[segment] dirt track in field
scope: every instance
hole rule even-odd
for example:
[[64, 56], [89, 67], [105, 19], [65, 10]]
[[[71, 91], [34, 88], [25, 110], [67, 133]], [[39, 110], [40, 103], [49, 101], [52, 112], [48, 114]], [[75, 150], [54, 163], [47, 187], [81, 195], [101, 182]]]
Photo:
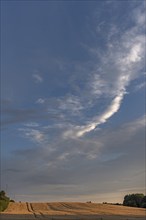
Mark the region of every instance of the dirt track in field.
[[8, 207], [0, 216], [0, 220], [25, 220], [30, 219], [35, 220], [39, 219], [46, 220], [101, 220], [146, 220], [146, 209], [137, 208], [133, 208], [121, 206], [112, 205], [104, 204], [89, 203], [67, 202], [55, 202], [51, 203], [10, 203]]

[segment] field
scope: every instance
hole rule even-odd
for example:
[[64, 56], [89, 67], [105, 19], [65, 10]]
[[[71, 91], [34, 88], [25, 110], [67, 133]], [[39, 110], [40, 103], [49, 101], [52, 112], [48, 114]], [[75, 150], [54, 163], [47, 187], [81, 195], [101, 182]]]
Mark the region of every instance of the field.
[[30, 203], [24, 202], [26, 203], [10, 203], [8, 207], [4, 212], [0, 214], [0, 219], [3, 220], [37, 220], [35, 219], [50, 220], [146, 220], [146, 210], [141, 208], [134, 208], [114, 205], [104, 204], [90, 203], [68, 202], [64, 202], [42, 203]]

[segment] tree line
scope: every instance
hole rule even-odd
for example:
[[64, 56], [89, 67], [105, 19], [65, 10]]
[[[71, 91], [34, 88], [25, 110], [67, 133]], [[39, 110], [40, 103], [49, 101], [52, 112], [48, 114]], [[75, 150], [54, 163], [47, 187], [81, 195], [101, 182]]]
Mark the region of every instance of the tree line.
[[124, 207], [125, 206], [135, 207], [146, 208], [146, 197], [145, 195], [140, 193], [135, 193], [137, 194], [133, 194], [125, 195], [123, 203]]

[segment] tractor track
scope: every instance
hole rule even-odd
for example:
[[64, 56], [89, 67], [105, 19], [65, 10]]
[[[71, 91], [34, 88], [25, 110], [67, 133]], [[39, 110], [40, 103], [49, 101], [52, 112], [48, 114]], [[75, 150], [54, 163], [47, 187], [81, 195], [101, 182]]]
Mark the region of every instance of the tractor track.
[[36, 211], [34, 209], [32, 203], [27, 203], [29, 202], [26, 203], [28, 211], [33, 214], [35, 218], [44, 219], [44, 214], [42, 212]]

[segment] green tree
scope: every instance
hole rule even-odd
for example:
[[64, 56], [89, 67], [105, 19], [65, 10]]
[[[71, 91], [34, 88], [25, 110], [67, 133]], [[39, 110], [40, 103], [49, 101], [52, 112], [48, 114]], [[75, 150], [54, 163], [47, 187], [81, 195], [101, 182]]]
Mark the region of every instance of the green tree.
[[144, 198], [144, 194], [138, 193], [134, 194], [130, 194], [125, 196], [124, 199], [123, 204], [124, 206], [137, 207], [141, 207], [143, 198]]
[[146, 197], [145, 195], [142, 199], [141, 203], [141, 207], [144, 208], [146, 208]]

